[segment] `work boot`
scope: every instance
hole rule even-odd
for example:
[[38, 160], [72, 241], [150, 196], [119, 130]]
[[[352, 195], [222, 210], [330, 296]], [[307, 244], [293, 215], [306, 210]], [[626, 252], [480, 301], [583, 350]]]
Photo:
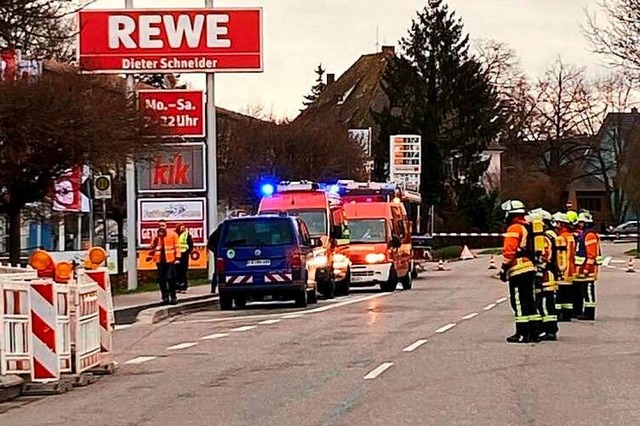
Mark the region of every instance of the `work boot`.
[[509, 343], [529, 343], [530, 341], [528, 337], [526, 336], [521, 335], [517, 334], [514, 334], [505, 340]]
[[557, 335], [554, 333], [545, 333], [544, 337], [542, 337], [540, 338], [544, 341], [556, 341], [557, 339]]
[[169, 302], [170, 305], [176, 305], [177, 303], [177, 299], [175, 295], [172, 295]]

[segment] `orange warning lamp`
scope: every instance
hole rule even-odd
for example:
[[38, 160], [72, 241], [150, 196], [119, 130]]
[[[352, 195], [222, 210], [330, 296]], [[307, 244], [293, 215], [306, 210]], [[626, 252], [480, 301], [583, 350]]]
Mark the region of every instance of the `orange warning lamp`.
[[104, 265], [109, 254], [101, 247], [93, 247], [89, 249], [88, 256], [84, 263], [84, 267], [91, 270], [96, 269]]
[[71, 280], [73, 276], [74, 269], [74, 265], [72, 262], [64, 261], [65, 262], [60, 262], [55, 266], [55, 270], [54, 279], [56, 282], [65, 283]]
[[53, 278], [54, 275], [55, 263], [53, 259], [50, 254], [43, 250], [37, 250], [32, 253], [29, 259], [29, 265], [38, 271], [38, 277], [45, 278]]

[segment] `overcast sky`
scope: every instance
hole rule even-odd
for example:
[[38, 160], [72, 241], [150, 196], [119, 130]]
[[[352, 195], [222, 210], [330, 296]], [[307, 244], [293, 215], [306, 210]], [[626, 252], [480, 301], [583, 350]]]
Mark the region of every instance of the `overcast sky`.
[[[379, 44], [396, 44], [398, 39], [404, 36], [416, 11], [424, 6], [426, 0], [215, 0], [215, 7], [240, 7], [259, 6], [264, 8], [264, 21], [265, 71], [261, 74], [221, 75], [217, 77], [216, 97], [218, 106], [240, 111], [250, 106], [263, 106], [266, 111], [272, 111], [278, 116], [294, 117], [301, 106], [302, 97], [308, 92], [315, 78], [313, 71], [320, 61], [331, 72], [339, 76], [362, 54], [374, 53], [376, 44], [376, 26], [379, 26]], [[463, 19], [466, 30], [472, 38], [493, 39], [508, 43], [516, 50], [526, 71], [533, 75], [541, 73], [560, 54], [568, 62], [588, 67], [595, 72], [602, 61], [591, 53], [582, 31], [586, 7], [593, 11], [597, 10], [597, 0], [449, 0], [450, 7]], [[202, 7], [204, 0], [133, 0], [136, 8]], [[124, 8], [124, 0], [98, 0], [94, 8]], [[204, 87], [204, 79], [195, 76], [185, 76], [195, 87]]]

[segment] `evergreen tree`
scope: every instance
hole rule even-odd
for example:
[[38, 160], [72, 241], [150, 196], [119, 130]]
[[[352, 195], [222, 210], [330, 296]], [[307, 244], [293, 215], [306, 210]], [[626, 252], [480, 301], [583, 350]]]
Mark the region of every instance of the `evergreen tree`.
[[312, 88], [310, 94], [304, 96], [305, 101], [303, 101], [304, 106], [307, 107], [314, 103], [319, 97], [326, 88], [327, 87], [324, 81], [324, 75], [327, 70], [322, 68], [322, 64], [319, 64], [317, 69], [314, 71], [317, 75], [316, 84]]
[[386, 177], [389, 154], [388, 140], [391, 134], [418, 134], [422, 136], [422, 169], [421, 190], [425, 204], [451, 208], [453, 212], [464, 204], [459, 202], [464, 194], [469, 194], [471, 188], [479, 186], [479, 181], [489, 165], [482, 158], [482, 153], [490, 142], [498, 136], [502, 126], [500, 111], [501, 106], [495, 91], [480, 63], [469, 52], [469, 37], [464, 32], [462, 23], [442, 0], [429, 0], [429, 4], [417, 13], [407, 36], [400, 41], [401, 54], [389, 63], [385, 75], [384, 90], [390, 103], [382, 112], [373, 114], [381, 130], [380, 141], [374, 149], [375, 163], [375, 178], [380, 179]]

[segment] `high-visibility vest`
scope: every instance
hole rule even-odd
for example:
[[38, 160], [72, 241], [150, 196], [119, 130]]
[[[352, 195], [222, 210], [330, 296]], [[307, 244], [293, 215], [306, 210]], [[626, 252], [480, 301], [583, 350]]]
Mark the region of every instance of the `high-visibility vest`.
[[576, 242], [577, 247], [576, 256], [576, 264], [578, 275], [575, 279], [582, 280], [590, 280], [597, 277], [598, 273], [598, 266], [603, 264], [603, 259], [600, 246], [600, 239], [597, 233], [592, 229], [586, 229], [580, 236]]
[[535, 253], [533, 253], [529, 238], [529, 231], [527, 227], [526, 221], [517, 219], [508, 227], [504, 237], [503, 250], [503, 269], [506, 269], [508, 278], [519, 275], [535, 271], [533, 260]]
[[166, 261], [169, 263], [175, 262], [180, 256], [180, 252], [178, 236], [175, 232], [170, 232], [167, 236], [163, 237], [156, 237], [153, 247], [152, 247], [154, 255], [153, 257], [155, 263], [160, 263], [161, 259], [162, 248], [164, 247]]
[[179, 237], [179, 245], [180, 251], [181, 253], [185, 253], [188, 249], [188, 239], [189, 235], [188, 231], [184, 231]]

